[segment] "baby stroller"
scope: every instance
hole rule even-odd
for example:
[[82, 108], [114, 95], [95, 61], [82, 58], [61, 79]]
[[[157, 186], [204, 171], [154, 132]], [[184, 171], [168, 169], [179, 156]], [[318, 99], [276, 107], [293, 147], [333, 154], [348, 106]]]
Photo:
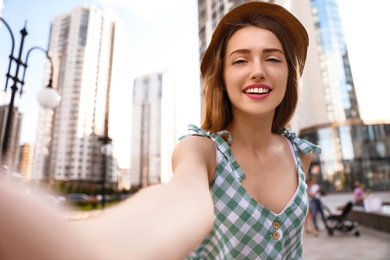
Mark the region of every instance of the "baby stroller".
[[345, 233], [350, 232], [354, 233], [355, 236], [358, 237], [360, 236], [360, 232], [358, 229], [358, 223], [349, 219], [348, 220], [348, 215], [351, 211], [353, 206], [353, 202], [348, 202], [345, 206], [340, 214], [334, 213], [329, 214], [327, 218], [328, 228], [328, 234], [329, 236], [333, 236], [335, 230], [341, 231], [341, 232]]

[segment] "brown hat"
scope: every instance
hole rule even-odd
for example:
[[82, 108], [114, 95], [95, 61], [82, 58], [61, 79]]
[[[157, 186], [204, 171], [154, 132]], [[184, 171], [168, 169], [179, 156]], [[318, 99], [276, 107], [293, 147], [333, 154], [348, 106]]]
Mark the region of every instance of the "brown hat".
[[281, 5], [269, 3], [267, 2], [257, 1], [255, 2], [250, 2], [242, 4], [234, 8], [222, 18], [215, 29], [210, 43], [204, 54], [201, 63], [201, 70], [202, 76], [204, 76], [211, 62], [213, 62], [215, 56], [215, 52], [219, 42], [226, 36], [226, 32], [230, 27], [231, 21], [241, 19], [253, 15], [260, 15], [275, 22], [285, 29], [290, 41], [294, 46], [295, 53], [300, 65], [300, 73], [302, 74], [304, 65], [306, 60], [307, 50], [309, 42], [308, 35], [305, 28], [298, 19], [283, 7]]

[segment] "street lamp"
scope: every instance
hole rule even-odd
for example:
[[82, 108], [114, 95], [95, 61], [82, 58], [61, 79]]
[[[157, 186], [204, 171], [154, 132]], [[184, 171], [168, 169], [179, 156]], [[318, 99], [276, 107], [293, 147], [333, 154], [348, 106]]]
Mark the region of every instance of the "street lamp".
[[[18, 84], [20, 84], [20, 96], [22, 95], [25, 75], [27, 67], [28, 58], [31, 51], [37, 49], [45, 52], [46, 56], [50, 60], [51, 70], [50, 77], [48, 86], [39, 92], [38, 100], [43, 107], [50, 108], [55, 108], [60, 102], [61, 98], [56, 90], [52, 88], [53, 70], [53, 65], [52, 60], [47, 51], [40, 47], [32, 47], [27, 53], [26, 58], [24, 63], [22, 60], [22, 55], [24, 40], [27, 35], [26, 24], [25, 24], [24, 28], [20, 31], [21, 35], [21, 42], [19, 46], [19, 51], [17, 59], [14, 55], [14, 51], [15, 45], [14, 36], [10, 27], [4, 19], [0, 16], [0, 20], [1, 20], [8, 30], [11, 36], [12, 44], [11, 48], [11, 52], [9, 56], [9, 61], [8, 70], [6, 74], [5, 92], [7, 91], [8, 83], [11, 78], [13, 81], [11, 88], [11, 98], [9, 103], [5, 129], [2, 142], [1, 159], [3, 165], [6, 161], [7, 153], [10, 131], [11, 131], [12, 119], [14, 103], [15, 96], [18, 89]], [[19, 77], [20, 66], [24, 67], [23, 75], [21, 79]], [[11, 68], [13, 63], [16, 63], [16, 67], [13, 75], [11, 75]]]

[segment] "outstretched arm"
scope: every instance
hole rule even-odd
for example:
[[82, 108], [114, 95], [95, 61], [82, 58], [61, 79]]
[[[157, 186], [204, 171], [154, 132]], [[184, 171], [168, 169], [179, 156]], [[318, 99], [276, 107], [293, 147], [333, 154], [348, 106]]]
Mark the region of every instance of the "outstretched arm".
[[49, 210], [42, 204], [29, 198], [13, 189], [0, 187], [0, 255], [0, 259], [136, 259], [182, 259], [199, 244], [210, 231], [214, 220], [214, 210], [209, 188], [209, 178], [215, 170], [215, 146], [209, 139], [198, 137], [187, 137], [178, 144], [173, 155], [173, 164], [174, 176], [169, 183], [149, 187], [142, 190], [130, 199], [112, 208], [108, 209], [102, 214], [86, 221], [66, 222]]
[[43, 202], [44, 195], [34, 194], [34, 196], [28, 195], [23, 187], [13, 182], [0, 178], [0, 259], [14, 260], [25, 259], [54, 259], [58, 260], [81, 259], [94, 259], [98, 260], [111, 259], [104, 248], [95, 250], [96, 245], [93, 244], [89, 237], [79, 233], [75, 228], [71, 227], [70, 222], [65, 222], [59, 213], [54, 211], [52, 207]]
[[91, 230], [99, 230], [98, 236], [103, 238], [101, 244], [108, 242], [103, 237], [108, 235], [116, 239], [108, 241], [113, 243], [119, 240], [120, 244], [111, 246], [121, 246], [120, 251], [127, 252], [131, 259], [182, 259], [192, 251], [205, 238], [212, 228], [214, 217], [214, 208], [209, 189], [208, 172], [215, 171], [215, 145], [208, 139], [201, 137], [186, 137], [176, 146], [173, 156], [173, 179], [166, 184], [156, 185], [142, 190], [115, 210], [109, 211], [89, 222]]

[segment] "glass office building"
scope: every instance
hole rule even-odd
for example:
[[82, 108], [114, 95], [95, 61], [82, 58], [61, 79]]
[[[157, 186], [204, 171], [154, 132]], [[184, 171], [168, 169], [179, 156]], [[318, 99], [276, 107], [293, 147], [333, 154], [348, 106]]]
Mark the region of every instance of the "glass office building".
[[353, 185], [356, 180], [364, 183], [367, 189], [374, 190], [390, 190], [390, 122], [383, 121], [371, 122], [366, 122], [361, 119], [346, 45], [343, 33], [337, 0], [311, 0], [311, 12], [315, 30], [315, 41], [317, 45], [318, 59], [320, 68], [326, 119], [324, 123], [314, 125], [300, 129], [300, 136], [320, 145], [324, 152], [319, 156], [315, 156], [311, 168], [310, 173], [330, 191], [347, 191], [353, 189]]
[[355, 179], [364, 183], [367, 190], [390, 190], [390, 124], [383, 123], [379, 122], [366, 124], [360, 120], [350, 120], [345, 122], [326, 125], [315, 129], [308, 129], [302, 130], [300, 136], [321, 146], [322, 152], [320, 156], [313, 154], [313, 160], [309, 173], [321, 182], [328, 191], [345, 191], [352, 190]]

